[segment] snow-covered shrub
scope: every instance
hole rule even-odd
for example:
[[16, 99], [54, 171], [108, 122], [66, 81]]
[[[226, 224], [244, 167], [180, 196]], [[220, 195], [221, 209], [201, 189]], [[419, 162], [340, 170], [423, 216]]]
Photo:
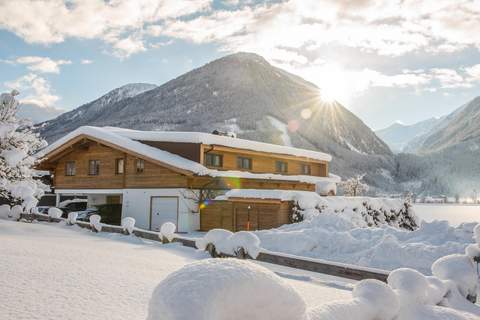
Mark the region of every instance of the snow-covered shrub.
[[222, 253], [232, 255], [238, 255], [241, 249], [247, 254], [254, 259], [256, 259], [260, 251], [260, 240], [254, 233], [247, 231], [240, 231], [235, 233], [234, 233], [224, 240], [219, 242], [216, 246], [217, 250]]
[[345, 196], [349, 196], [354, 197], [362, 195], [368, 191], [370, 187], [366, 184], [362, 182], [362, 181], [365, 176], [365, 174], [361, 175], [357, 175], [345, 181], [341, 181], [338, 185], [342, 189]]
[[353, 299], [326, 304], [309, 310], [308, 315], [308, 320], [343, 320], [347, 319], [364, 320], [370, 320], [374, 319], [389, 320], [393, 319], [398, 314], [399, 306], [399, 302], [395, 293], [389, 286], [382, 282], [370, 279], [362, 281], [356, 284], [352, 293]]
[[200, 238], [196, 240], [196, 247], [201, 250], [206, 250], [208, 244], [213, 244], [215, 247], [220, 243], [224, 241], [233, 234], [232, 232], [224, 229], [212, 229], [205, 234], [203, 238]]
[[54, 218], [57, 219], [62, 217], [63, 211], [55, 207], [52, 207], [48, 209], [48, 215], [50, 218]]
[[37, 204], [36, 199], [40, 198], [48, 187], [38, 180], [33, 179], [32, 167], [35, 162], [34, 154], [40, 149], [46, 146], [46, 142], [38, 137], [40, 136], [32, 132], [32, 124], [28, 122], [20, 120], [15, 118], [18, 103], [14, 97], [20, 93], [15, 90], [10, 93], [5, 93], [0, 95], [0, 197], [6, 198], [12, 204], [21, 204], [27, 212]]
[[159, 235], [161, 239], [164, 238], [165, 238], [170, 242], [172, 241], [175, 235], [176, 227], [176, 226], [174, 223], [170, 222], [165, 222], [160, 228], [160, 233]]
[[67, 220], [67, 224], [72, 225], [76, 224], [76, 223], [78, 216], [78, 212], [72, 211], [74, 212], [69, 212], [68, 215]]
[[102, 226], [100, 222], [101, 220], [101, 216], [96, 214], [91, 216], [90, 215], [89, 221], [91, 226], [93, 230], [93, 231], [100, 232], [101, 232], [102, 228]]
[[453, 281], [456, 285], [463, 297], [472, 296], [476, 295], [476, 293], [478, 286], [478, 281], [477, 266], [471, 257], [464, 254], [456, 254], [443, 257], [436, 261], [432, 266], [432, 274], [440, 279]]
[[4, 205], [0, 205], [0, 218], [7, 219], [10, 215], [10, 211], [11, 209], [9, 205], [5, 204]]
[[21, 205], [16, 205], [12, 207], [10, 211], [9, 217], [16, 220], [20, 219], [21, 214], [23, 213], [23, 209]]
[[218, 254], [237, 255], [241, 249], [250, 256], [255, 259], [258, 255], [260, 251], [260, 239], [253, 232], [245, 231], [240, 231], [235, 233], [222, 229], [211, 229], [203, 238], [195, 240], [197, 249], [206, 250], [209, 243], [215, 245], [216, 253]]
[[148, 320], [180, 319], [213, 320], [236, 319], [263, 320], [267, 319], [284, 320], [306, 320], [306, 305], [302, 298], [288, 283], [268, 269], [246, 261], [234, 259], [208, 259], [189, 264], [171, 274], [160, 283], [153, 292], [149, 305]]
[[126, 217], [122, 219], [121, 224], [122, 227], [124, 231], [128, 232], [128, 234], [132, 234], [134, 229], [135, 223], [136, 222], [134, 218], [130, 217]]

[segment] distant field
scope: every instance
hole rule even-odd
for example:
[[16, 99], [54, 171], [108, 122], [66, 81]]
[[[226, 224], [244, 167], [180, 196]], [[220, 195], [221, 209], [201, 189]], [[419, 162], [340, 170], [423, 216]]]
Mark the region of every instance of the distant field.
[[429, 222], [435, 220], [445, 220], [449, 221], [451, 225], [456, 226], [464, 222], [476, 222], [480, 223], [480, 205], [469, 205], [447, 204], [415, 204], [414, 207], [416, 214], [422, 219]]

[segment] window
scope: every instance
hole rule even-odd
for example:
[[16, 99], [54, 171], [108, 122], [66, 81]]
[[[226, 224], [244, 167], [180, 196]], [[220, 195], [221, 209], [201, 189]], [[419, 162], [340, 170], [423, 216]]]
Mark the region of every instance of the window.
[[302, 164], [301, 166], [302, 174], [306, 175], [310, 175], [311, 173], [311, 166], [307, 164]]
[[251, 170], [252, 168], [252, 160], [251, 158], [241, 157], [237, 157], [237, 167], [240, 169], [246, 169]]
[[223, 165], [223, 156], [218, 154], [208, 153], [206, 153], [205, 156], [205, 162], [206, 166], [218, 167], [222, 167]]
[[98, 160], [89, 160], [89, 175], [99, 175], [100, 167], [100, 161]]
[[137, 159], [136, 162], [136, 166], [135, 164], [136, 169], [136, 173], [139, 174], [139, 173], [143, 173], [145, 168], [145, 164], [143, 159]]
[[288, 164], [286, 162], [280, 161], [276, 161], [276, 172], [286, 173], [288, 170]]
[[68, 176], [75, 176], [76, 172], [75, 163], [75, 161], [67, 161], [65, 165], [65, 175]]
[[116, 159], [116, 174], [124, 174], [124, 160], [123, 158], [120, 158]]

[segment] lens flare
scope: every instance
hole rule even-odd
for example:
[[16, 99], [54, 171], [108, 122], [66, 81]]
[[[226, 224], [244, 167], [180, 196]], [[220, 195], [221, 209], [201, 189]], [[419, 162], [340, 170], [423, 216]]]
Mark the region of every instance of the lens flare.
[[301, 111], [301, 117], [306, 120], [310, 119], [311, 115], [312, 117], [312, 112], [310, 108], [306, 108]]

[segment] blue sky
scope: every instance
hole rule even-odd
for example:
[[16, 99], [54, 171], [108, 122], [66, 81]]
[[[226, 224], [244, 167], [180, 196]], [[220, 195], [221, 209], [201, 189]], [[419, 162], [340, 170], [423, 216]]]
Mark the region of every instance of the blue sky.
[[20, 0], [0, 2], [0, 90], [5, 91], [15, 87], [21, 91], [21, 101], [68, 110], [94, 99], [114, 88], [132, 82], [161, 84], [205, 63], [232, 52], [247, 51], [259, 53], [273, 64], [308, 79], [321, 87], [325, 96], [340, 101], [374, 129], [385, 127], [395, 121], [410, 123], [447, 113], [480, 94], [480, 34], [475, 30], [480, 30], [480, 2], [476, 0], [396, 1], [354, 0], [222, 1], [200, 0], [119, 0], [105, 1]]

